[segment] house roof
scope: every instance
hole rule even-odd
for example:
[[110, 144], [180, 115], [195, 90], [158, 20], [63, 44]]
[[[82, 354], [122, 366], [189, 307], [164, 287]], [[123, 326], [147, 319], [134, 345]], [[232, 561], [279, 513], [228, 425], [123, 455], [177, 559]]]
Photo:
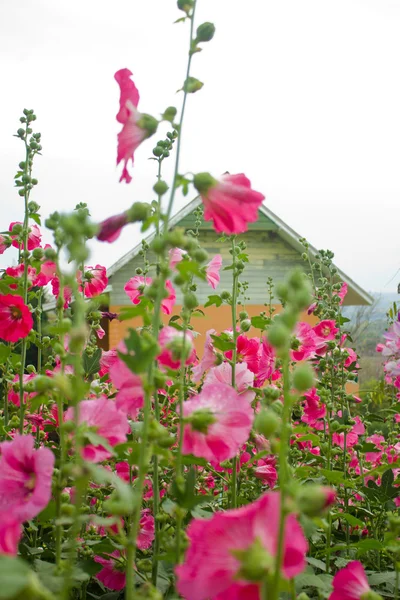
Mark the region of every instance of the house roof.
[[[265, 205], [261, 205], [259, 210], [263, 216], [274, 223], [277, 234], [300, 254], [305, 251], [300, 241], [301, 236], [285, 223]], [[346, 274], [336, 266], [338, 277], [343, 281], [347, 283], [349, 289], [354, 297], [359, 298], [359, 304], [365, 304], [369, 305], [373, 303], [373, 299], [371, 295], [362, 288], [352, 279], [346, 275]], [[142, 247], [142, 241], [124, 255], [107, 270], [108, 276], [110, 278], [138, 254]], [[193, 212], [202, 202], [200, 197], [197, 197], [175, 214], [170, 221], [169, 226], [171, 228], [175, 226]], [[318, 251], [315, 247], [309, 244], [309, 251], [311, 258], [315, 258]], [[147, 242], [151, 242], [157, 234], [154, 232], [145, 238]]]

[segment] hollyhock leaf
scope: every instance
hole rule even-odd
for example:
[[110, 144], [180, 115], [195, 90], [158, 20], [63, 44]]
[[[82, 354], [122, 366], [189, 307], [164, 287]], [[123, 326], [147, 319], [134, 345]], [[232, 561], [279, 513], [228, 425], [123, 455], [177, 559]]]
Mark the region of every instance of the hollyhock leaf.
[[36, 213], [32, 213], [34, 214], [30, 214], [29, 217], [34, 220], [37, 224], [37, 225], [41, 226], [41, 222], [40, 215]]
[[102, 354], [102, 350], [98, 347], [90, 357], [85, 350], [82, 356], [83, 360], [83, 366], [85, 374], [88, 377], [99, 372], [100, 368], [100, 361]]
[[129, 338], [126, 338], [125, 343], [129, 354], [125, 354], [118, 352], [119, 356], [131, 370], [133, 373], [141, 373], [146, 371], [148, 367], [155, 358], [159, 351], [159, 347], [155, 339], [149, 336], [139, 335], [135, 329], [129, 329]]
[[224, 352], [227, 351], [232, 350], [236, 347], [235, 346], [234, 342], [229, 339], [228, 336], [225, 336], [222, 334], [218, 336], [211, 334], [210, 338], [211, 337], [213, 341], [214, 348], [215, 348]]
[[4, 555], [5, 556], [0, 556], [0, 599], [5, 600], [16, 597], [17, 595], [22, 593], [25, 588], [29, 585], [31, 572], [27, 564], [22, 560], [18, 558]]
[[337, 513], [332, 515], [332, 519], [334, 520], [339, 519], [343, 519], [347, 522], [353, 527], [359, 526], [357, 527], [365, 527], [365, 523], [359, 519], [352, 515], [348, 513]]
[[123, 321], [131, 319], [139, 316], [143, 318], [145, 326], [150, 324], [150, 318], [147, 311], [147, 307], [150, 305], [150, 301], [142, 297], [140, 303], [140, 304], [130, 307], [125, 307], [121, 308], [118, 319], [119, 321]]
[[216, 305], [216, 307], [220, 307], [222, 304], [222, 300], [220, 296], [218, 295], [212, 295], [208, 296], [208, 299], [204, 306], [204, 307], [208, 307], [214, 305]]
[[300, 591], [306, 588], [315, 588], [323, 590], [329, 590], [330, 582], [322, 580], [319, 575], [304, 573], [297, 576], [295, 580], [296, 591]]
[[325, 572], [326, 568], [326, 563], [318, 559], [316, 559], [313, 557], [307, 557], [306, 559], [308, 563], [317, 568]]
[[52, 499], [47, 506], [36, 518], [42, 523], [49, 521], [55, 518], [56, 516], [56, 502]]
[[270, 323], [270, 319], [260, 316], [255, 316], [251, 318], [251, 324], [254, 328], [262, 330], [265, 330], [269, 324]]
[[364, 539], [356, 543], [352, 546], [358, 549], [358, 554], [360, 555], [365, 553], [371, 550], [381, 550], [383, 547], [381, 543], [377, 540], [369, 538], [370, 539]]
[[182, 463], [187, 466], [194, 465], [202, 466], [206, 467], [209, 463], [203, 458], [188, 454], [189, 455], [186, 455], [182, 456]]
[[131, 465], [137, 465], [139, 460], [140, 450], [140, 444], [136, 442], [126, 442], [128, 443], [119, 444], [113, 448], [117, 458], [121, 460], [125, 460]]

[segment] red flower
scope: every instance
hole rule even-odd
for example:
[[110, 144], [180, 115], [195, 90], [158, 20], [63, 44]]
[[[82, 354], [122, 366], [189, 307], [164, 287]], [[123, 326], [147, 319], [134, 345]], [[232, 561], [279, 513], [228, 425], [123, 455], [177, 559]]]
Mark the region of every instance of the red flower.
[[100, 241], [105, 241], [109, 243], [113, 242], [119, 237], [123, 227], [128, 223], [128, 217], [126, 212], [110, 217], [106, 219], [99, 224], [99, 231], [96, 238]]
[[251, 184], [248, 178], [243, 174], [230, 175], [230, 174], [223, 175], [219, 181], [215, 179], [208, 173], [195, 174], [193, 183], [200, 194], [205, 208], [204, 217], [206, 221], [212, 220], [216, 232], [223, 232], [229, 234], [238, 234], [247, 231], [249, 222], [255, 222], [258, 218], [258, 210], [265, 197], [260, 193], [251, 189]]
[[21, 296], [8, 294], [6, 295], [0, 295], [0, 338], [9, 342], [16, 342], [23, 338], [27, 337], [33, 326], [33, 318], [28, 308], [25, 304]]
[[[35, 224], [29, 226], [28, 241], [28, 250], [30, 251], [40, 246], [41, 240], [41, 233], [39, 227]], [[14, 247], [24, 249], [24, 244], [19, 242], [16, 235], [11, 235], [12, 240], [12, 244]], [[19, 225], [23, 226], [21, 222], [12, 222], [9, 226], [9, 231], [12, 232], [14, 226]]]

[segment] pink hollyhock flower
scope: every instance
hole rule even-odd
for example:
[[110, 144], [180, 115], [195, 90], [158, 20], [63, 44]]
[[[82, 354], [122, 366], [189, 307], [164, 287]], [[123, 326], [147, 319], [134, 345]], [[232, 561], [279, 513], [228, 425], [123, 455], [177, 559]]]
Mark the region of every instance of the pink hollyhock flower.
[[[239, 335], [237, 338], [237, 348], [236, 359], [238, 363], [243, 362], [247, 362], [247, 368], [252, 372], [256, 374], [258, 372], [259, 362], [259, 354], [260, 342], [258, 338], [248, 338], [244, 335]], [[226, 352], [225, 351], [225, 356], [231, 361], [233, 356], [233, 351], [231, 350]]]
[[16, 434], [13, 440], [1, 443], [0, 448], [1, 455], [0, 460], [0, 510], [4, 513], [8, 513], [9, 523], [16, 519], [21, 522], [32, 519], [46, 507], [51, 497], [52, 476], [54, 464], [54, 454], [47, 448], [42, 447], [38, 449], [34, 448], [34, 439], [31, 435], [23, 436]]
[[206, 265], [206, 278], [209, 285], [215, 290], [220, 282], [220, 270], [222, 266], [222, 257], [219, 253], [213, 257], [213, 259]]
[[152, 282], [152, 278], [147, 278], [140, 276], [135, 276], [127, 281], [124, 287], [124, 290], [134, 305], [139, 304], [143, 291], [146, 286], [150, 286]]
[[114, 77], [120, 87], [120, 108], [116, 117], [118, 122], [124, 126], [118, 136], [117, 166], [123, 160], [124, 165], [120, 181], [125, 180], [128, 184], [132, 179], [127, 167], [129, 160], [134, 161], [134, 152], [144, 139], [151, 136], [156, 131], [158, 123], [155, 119], [147, 115], [143, 115], [136, 109], [139, 101], [139, 94], [137, 89], [131, 78], [132, 74], [127, 68], [119, 70], [115, 73]]
[[214, 366], [216, 362], [216, 355], [211, 336], [212, 335], [216, 334], [215, 329], [211, 329], [206, 332], [206, 339], [205, 343], [203, 356], [199, 363], [194, 367], [192, 371], [193, 377], [193, 381], [196, 383], [200, 381], [205, 371]]
[[313, 356], [317, 348], [317, 340], [316, 335], [312, 327], [308, 323], [302, 322], [298, 322], [295, 328], [295, 334], [297, 345], [297, 347], [291, 350], [292, 359], [296, 361], [302, 361], [307, 359]]
[[106, 288], [108, 283], [108, 279], [106, 273], [106, 268], [98, 264], [94, 267], [89, 266], [85, 267], [84, 282], [83, 281], [84, 294], [86, 297], [91, 298], [100, 295]]
[[194, 176], [193, 184], [199, 192], [205, 208], [204, 217], [206, 221], [212, 220], [215, 231], [230, 234], [238, 234], [247, 231], [248, 223], [258, 221], [258, 211], [265, 197], [260, 193], [251, 189], [251, 184], [248, 178], [243, 174], [232, 175], [228, 174], [223, 175], [219, 181], [213, 178], [207, 173], [201, 173]]
[[179, 248], [171, 248], [169, 251], [169, 265], [170, 269], [175, 269], [176, 265], [179, 264], [187, 253], [186, 251]]
[[103, 339], [105, 335], [105, 333], [104, 329], [100, 326], [98, 326], [96, 330], [95, 328], [95, 332], [97, 336], [99, 339]]
[[345, 350], [349, 355], [346, 359], [344, 363], [344, 367], [348, 369], [353, 363], [356, 363], [354, 368], [359, 368], [359, 366], [357, 363], [357, 354], [354, 350], [350, 348], [346, 348]]
[[[64, 304], [64, 309], [67, 309], [72, 299], [72, 289], [68, 286], [64, 286], [63, 288]], [[58, 299], [60, 292], [60, 284], [59, 279], [58, 277], [54, 277], [51, 281], [53, 295]]]
[[137, 547], [141, 550], [145, 550], [150, 548], [155, 536], [155, 523], [153, 515], [152, 516], [149, 509], [143, 509], [141, 514], [138, 537], [136, 543]]
[[27, 337], [33, 327], [33, 318], [28, 308], [25, 304], [22, 297], [18, 295], [6, 294], [8, 295], [0, 295], [0, 338], [8, 342], [16, 342], [23, 338]]
[[[8, 401], [12, 403], [16, 406], [20, 406], [20, 396], [19, 391], [16, 391], [12, 386], [8, 394]], [[32, 380], [36, 377], [36, 373], [32, 373], [28, 374], [23, 374], [23, 385], [25, 386], [28, 382]], [[23, 400], [24, 404], [26, 404], [28, 400], [36, 396], [36, 393], [29, 393], [24, 391]], [[20, 379], [18, 373], [13, 380], [13, 384], [18, 383], [19, 385]]]
[[341, 286], [341, 288], [337, 293], [337, 295], [340, 299], [340, 303], [338, 304], [342, 305], [345, 297], [346, 296], [348, 291], [348, 287], [347, 283], [343, 282]]
[[0, 255], [4, 253], [7, 248], [11, 245], [11, 240], [10, 238], [0, 234]]
[[15, 519], [7, 512], [3, 514], [0, 510], [0, 555], [12, 555], [16, 556], [18, 552], [18, 545], [23, 531], [21, 522], [19, 520]]
[[113, 364], [119, 360], [117, 349], [113, 349], [108, 351], [103, 351], [100, 360], [100, 369], [99, 374], [101, 378], [108, 373], [110, 368]]
[[170, 326], [165, 326], [159, 333], [158, 341], [161, 348], [161, 352], [157, 358], [160, 364], [171, 369], [180, 369], [182, 358], [187, 360], [183, 360], [185, 365], [193, 364], [196, 359], [196, 353], [194, 347], [194, 341], [192, 332], [188, 330], [184, 332]]
[[[34, 225], [29, 225], [28, 242], [27, 246], [29, 251], [30, 251], [38, 247], [40, 247], [42, 235], [39, 228], [36, 224], [32, 224]], [[24, 249], [23, 241], [19, 242], [16, 235], [10, 235], [12, 242], [12, 246], [19, 248]], [[15, 225], [24, 225], [20, 222], [12, 222], [9, 226], [10, 233]]]
[[168, 296], [162, 300], [161, 305], [161, 310], [162, 310], [164, 314], [169, 315], [172, 313], [172, 310], [176, 300], [176, 294], [174, 289], [170, 280], [166, 280], [166, 289], [168, 293]]
[[106, 219], [99, 224], [99, 230], [96, 237], [99, 241], [103, 241], [111, 243], [118, 239], [120, 235], [122, 230], [128, 223], [128, 216], [126, 212], [110, 217]]
[[[107, 588], [118, 591], [124, 589], [126, 581], [125, 564], [125, 557], [119, 550], [115, 550], [110, 554], [106, 554], [110, 557], [106, 559], [100, 556], [94, 556], [94, 561], [102, 565], [103, 569], [96, 574], [96, 578]], [[124, 560], [120, 561], [122, 557]]]
[[[125, 414], [131, 416], [131, 418], [136, 418], [139, 409], [143, 407], [144, 397], [144, 393], [142, 381], [139, 375], [133, 373], [118, 355], [115, 361], [113, 360], [109, 367], [109, 376], [114, 386], [118, 391], [115, 399], [116, 407]], [[126, 348], [124, 342], [120, 346], [121, 352], [125, 352]]]
[[266, 380], [272, 378], [275, 370], [276, 358], [275, 352], [274, 348], [270, 345], [266, 337], [263, 337], [261, 344], [259, 345], [258, 356], [259, 359], [254, 386], [258, 388], [264, 384]]
[[[268, 492], [252, 503], [237, 509], [214, 513], [211, 519], [192, 519], [187, 530], [189, 544], [183, 564], [176, 567], [178, 592], [187, 600], [233, 600], [231, 598], [259, 600], [261, 592], [261, 582], [267, 574], [274, 571], [279, 527], [280, 496], [278, 492]], [[308, 545], [301, 528], [294, 514], [288, 514], [285, 524], [283, 562], [282, 570], [285, 578], [293, 578], [302, 572], [306, 565], [305, 557]]]
[[264, 458], [257, 461], [257, 465], [254, 470], [255, 477], [263, 482], [264, 485], [268, 485], [269, 488], [274, 488], [277, 482], [278, 476], [276, 465], [276, 458], [273, 456], [269, 456]]
[[[79, 409], [79, 423], [85, 423], [91, 430], [96, 432], [100, 436], [106, 439], [109, 445], [113, 446], [127, 441], [126, 435], [130, 429], [125, 414], [119, 410], [113, 400], [110, 400], [104, 396], [102, 396], [94, 400], [84, 400], [80, 402]], [[101, 462], [111, 457], [111, 453], [107, 449], [100, 445], [87, 444], [83, 450], [83, 455], [85, 459], [91, 462]], [[64, 421], [70, 421], [74, 420], [74, 407], [69, 407], [64, 415]]]
[[[254, 382], [254, 374], [247, 367], [247, 363], [237, 363], [235, 371], [235, 386], [240, 395], [250, 403], [255, 399], [255, 392], [247, 389], [253, 386]], [[205, 378], [204, 383], [206, 385], [217, 383], [223, 383], [227, 385], [232, 385], [232, 367], [230, 363], [225, 362], [220, 365], [209, 370]]]
[[56, 264], [51, 261], [45, 261], [40, 265], [40, 270], [32, 282], [34, 286], [45, 287], [56, 275]]
[[316, 335], [317, 354], [324, 354], [327, 349], [326, 341], [330, 341], [335, 339], [336, 334], [339, 330], [335, 325], [335, 320], [322, 320], [318, 324], [312, 328]]
[[[333, 591], [328, 600], [364, 600], [364, 595], [368, 594], [371, 590], [362, 564], [358, 561], [352, 561], [346, 565], [343, 569], [339, 570], [334, 577], [332, 584], [333, 586]], [[376, 596], [376, 600], [380, 598], [377, 594]]]
[[315, 310], [317, 307], [317, 303], [315, 302], [309, 306], [307, 310], [307, 314], [309, 315], [313, 314]]
[[183, 453], [205, 458], [210, 461], [219, 463], [234, 457], [238, 452], [241, 446], [248, 440], [254, 418], [254, 413], [248, 401], [239, 394], [230, 386], [223, 384], [217, 383], [204, 386], [201, 392], [184, 403], [183, 410], [183, 415], [186, 421], [183, 437]]
[[[25, 266], [22, 262], [15, 267], [10, 267], [6, 268], [6, 273], [7, 275], [16, 279], [22, 279], [24, 276]], [[32, 266], [28, 266], [27, 273], [27, 281], [30, 288], [34, 281], [37, 276], [36, 271]], [[17, 289], [18, 285], [16, 284], [9, 284], [10, 289]]]
[[317, 394], [316, 388], [312, 388], [310, 391], [304, 394], [305, 402], [304, 409], [304, 413], [301, 419], [303, 422], [307, 423], [312, 426], [314, 425], [317, 420], [325, 418], [327, 412], [326, 405], [322, 402]]

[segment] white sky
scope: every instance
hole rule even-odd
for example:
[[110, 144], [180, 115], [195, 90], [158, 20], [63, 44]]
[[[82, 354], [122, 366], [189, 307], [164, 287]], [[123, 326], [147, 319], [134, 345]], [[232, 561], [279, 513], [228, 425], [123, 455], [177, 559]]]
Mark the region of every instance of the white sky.
[[[265, 193], [267, 205], [292, 227], [317, 247], [333, 249], [337, 265], [368, 290], [388, 292], [396, 289], [400, 273], [387, 285], [400, 267], [400, 237], [398, 233], [400, 185], [400, 0], [198, 0], [197, 25], [206, 20], [216, 23], [216, 36], [193, 61], [192, 74], [206, 83], [202, 90], [189, 98], [180, 171], [243, 172], [251, 179], [254, 188]], [[39, 183], [32, 198], [41, 205], [44, 217], [54, 210], [71, 211], [80, 200], [88, 203], [95, 220], [123, 211], [134, 201], [151, 201], [156, 163], [148, 160], [154, 145], [166, 130], [141, 146], [136, 155], [132, 184], [118, 184], [119, 174], [115, 167], [118, 99], [118, 87], [112, 75], [123, 66], [131, 69], [141, 96], [139, 109], [158, 116], [169, 104], [180, 106], [181, 96], [175, 92], [183, 84], [189, 25], [172, 24], [181, 14], [172, 0], [0, 0], [0, 175], [1, 229], [7, 229], [11, 220], [22, 220], [22, 202], [13, 187], [13, 175], [22, 156], [22, 143], [13, 137], [22, 108], [35, 108], [37, 130], [42, 132], [43, 156], [38, 158], [36, 172]], [[131, 225], [114, 245], [94, 243], [91, 263], [111, 264], [138, 242], [138, 231]], [[0, 258], [2, 267], [12, 261], [10, 250]], [[180, 197], [176, 209], [183, 205]]]

